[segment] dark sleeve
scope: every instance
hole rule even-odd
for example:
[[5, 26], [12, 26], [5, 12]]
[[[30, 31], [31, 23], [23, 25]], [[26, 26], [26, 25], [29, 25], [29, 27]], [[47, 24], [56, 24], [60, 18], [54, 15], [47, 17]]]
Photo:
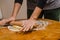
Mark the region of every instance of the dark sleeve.
[[23, 0], [15, 0], [15, 3], [19, 3], [22, 4]]
[[43, 9], [43, 8], [45, 5], [47, 0], [38, 0], [37, 6], [42, 9]]

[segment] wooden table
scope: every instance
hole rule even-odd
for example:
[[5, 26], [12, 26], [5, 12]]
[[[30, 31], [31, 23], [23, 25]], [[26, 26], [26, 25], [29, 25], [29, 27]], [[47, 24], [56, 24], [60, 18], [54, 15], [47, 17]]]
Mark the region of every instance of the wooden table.
[[34, 31], [26, 33], [19, 33], [13, 32], [9, 30], [7, 29], [9, 28], [0, 28], [0, 40], [60, 40], [60, 23], [56, 21], [48, 20], [46, 21], [48, 21], [53, 24], [48, 25], [45, 30]]

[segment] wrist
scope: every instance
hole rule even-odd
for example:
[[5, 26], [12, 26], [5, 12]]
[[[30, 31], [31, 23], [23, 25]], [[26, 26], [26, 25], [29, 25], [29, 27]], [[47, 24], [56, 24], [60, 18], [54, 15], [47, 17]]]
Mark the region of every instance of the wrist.
[[8, 20], [14, 21], [16, 18], [15, 17], [12, 17], [8, 18]]
[[28, 19], [33, 20], [37, 20], [37, 18], [35, 17], [31, 17]]
[[15, 16], [11, 16], [10, 18], [17, 18]]

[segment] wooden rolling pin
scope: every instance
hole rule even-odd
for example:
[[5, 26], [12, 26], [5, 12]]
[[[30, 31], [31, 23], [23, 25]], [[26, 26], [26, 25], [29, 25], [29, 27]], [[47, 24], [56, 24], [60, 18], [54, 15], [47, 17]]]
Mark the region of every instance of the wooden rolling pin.
[[[11, 25], [15, 25], [22, 26], [23, 22], [22, 24], [22, 21], [14, 21], [10, 22]], [[38, 25], [39, 24], [35, 24], [34, 27], [37, 27]]]

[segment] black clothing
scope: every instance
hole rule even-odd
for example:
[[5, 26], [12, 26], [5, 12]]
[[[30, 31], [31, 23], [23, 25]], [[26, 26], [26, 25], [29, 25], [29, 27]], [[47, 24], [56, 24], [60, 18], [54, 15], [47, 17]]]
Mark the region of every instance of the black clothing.
[[23, 0], [15, 0], [15, 3], [19, 3], [22, 4]]
[[[27, 8], [31, 10], [34, 10], [36, 6], [41, 8], [42, 10], [45, 5], [47, 0], [27, 0]], [[22, 4], [23, 0], [15, 0], [15, 3], [19, 3]]]
[[[46, 1], [48, 0], [27, 0], [27, 16], [29, 19], [34, 10], [36, 6], [42, 9], [43, 9], [46, 4]], [[59, 21], [60, 19], [59, 20], [60, 15], [59, 17], [60, 13], [60, 8], [56, 9], [50, 10], [43, 10], [40, 14], [38, 18], [41, 18], [44, 13], [44, 17], [47, 19], [50, 19]], [[22, 4], [23, 0], [15, 0], [15, 3], [19, 3]]]

